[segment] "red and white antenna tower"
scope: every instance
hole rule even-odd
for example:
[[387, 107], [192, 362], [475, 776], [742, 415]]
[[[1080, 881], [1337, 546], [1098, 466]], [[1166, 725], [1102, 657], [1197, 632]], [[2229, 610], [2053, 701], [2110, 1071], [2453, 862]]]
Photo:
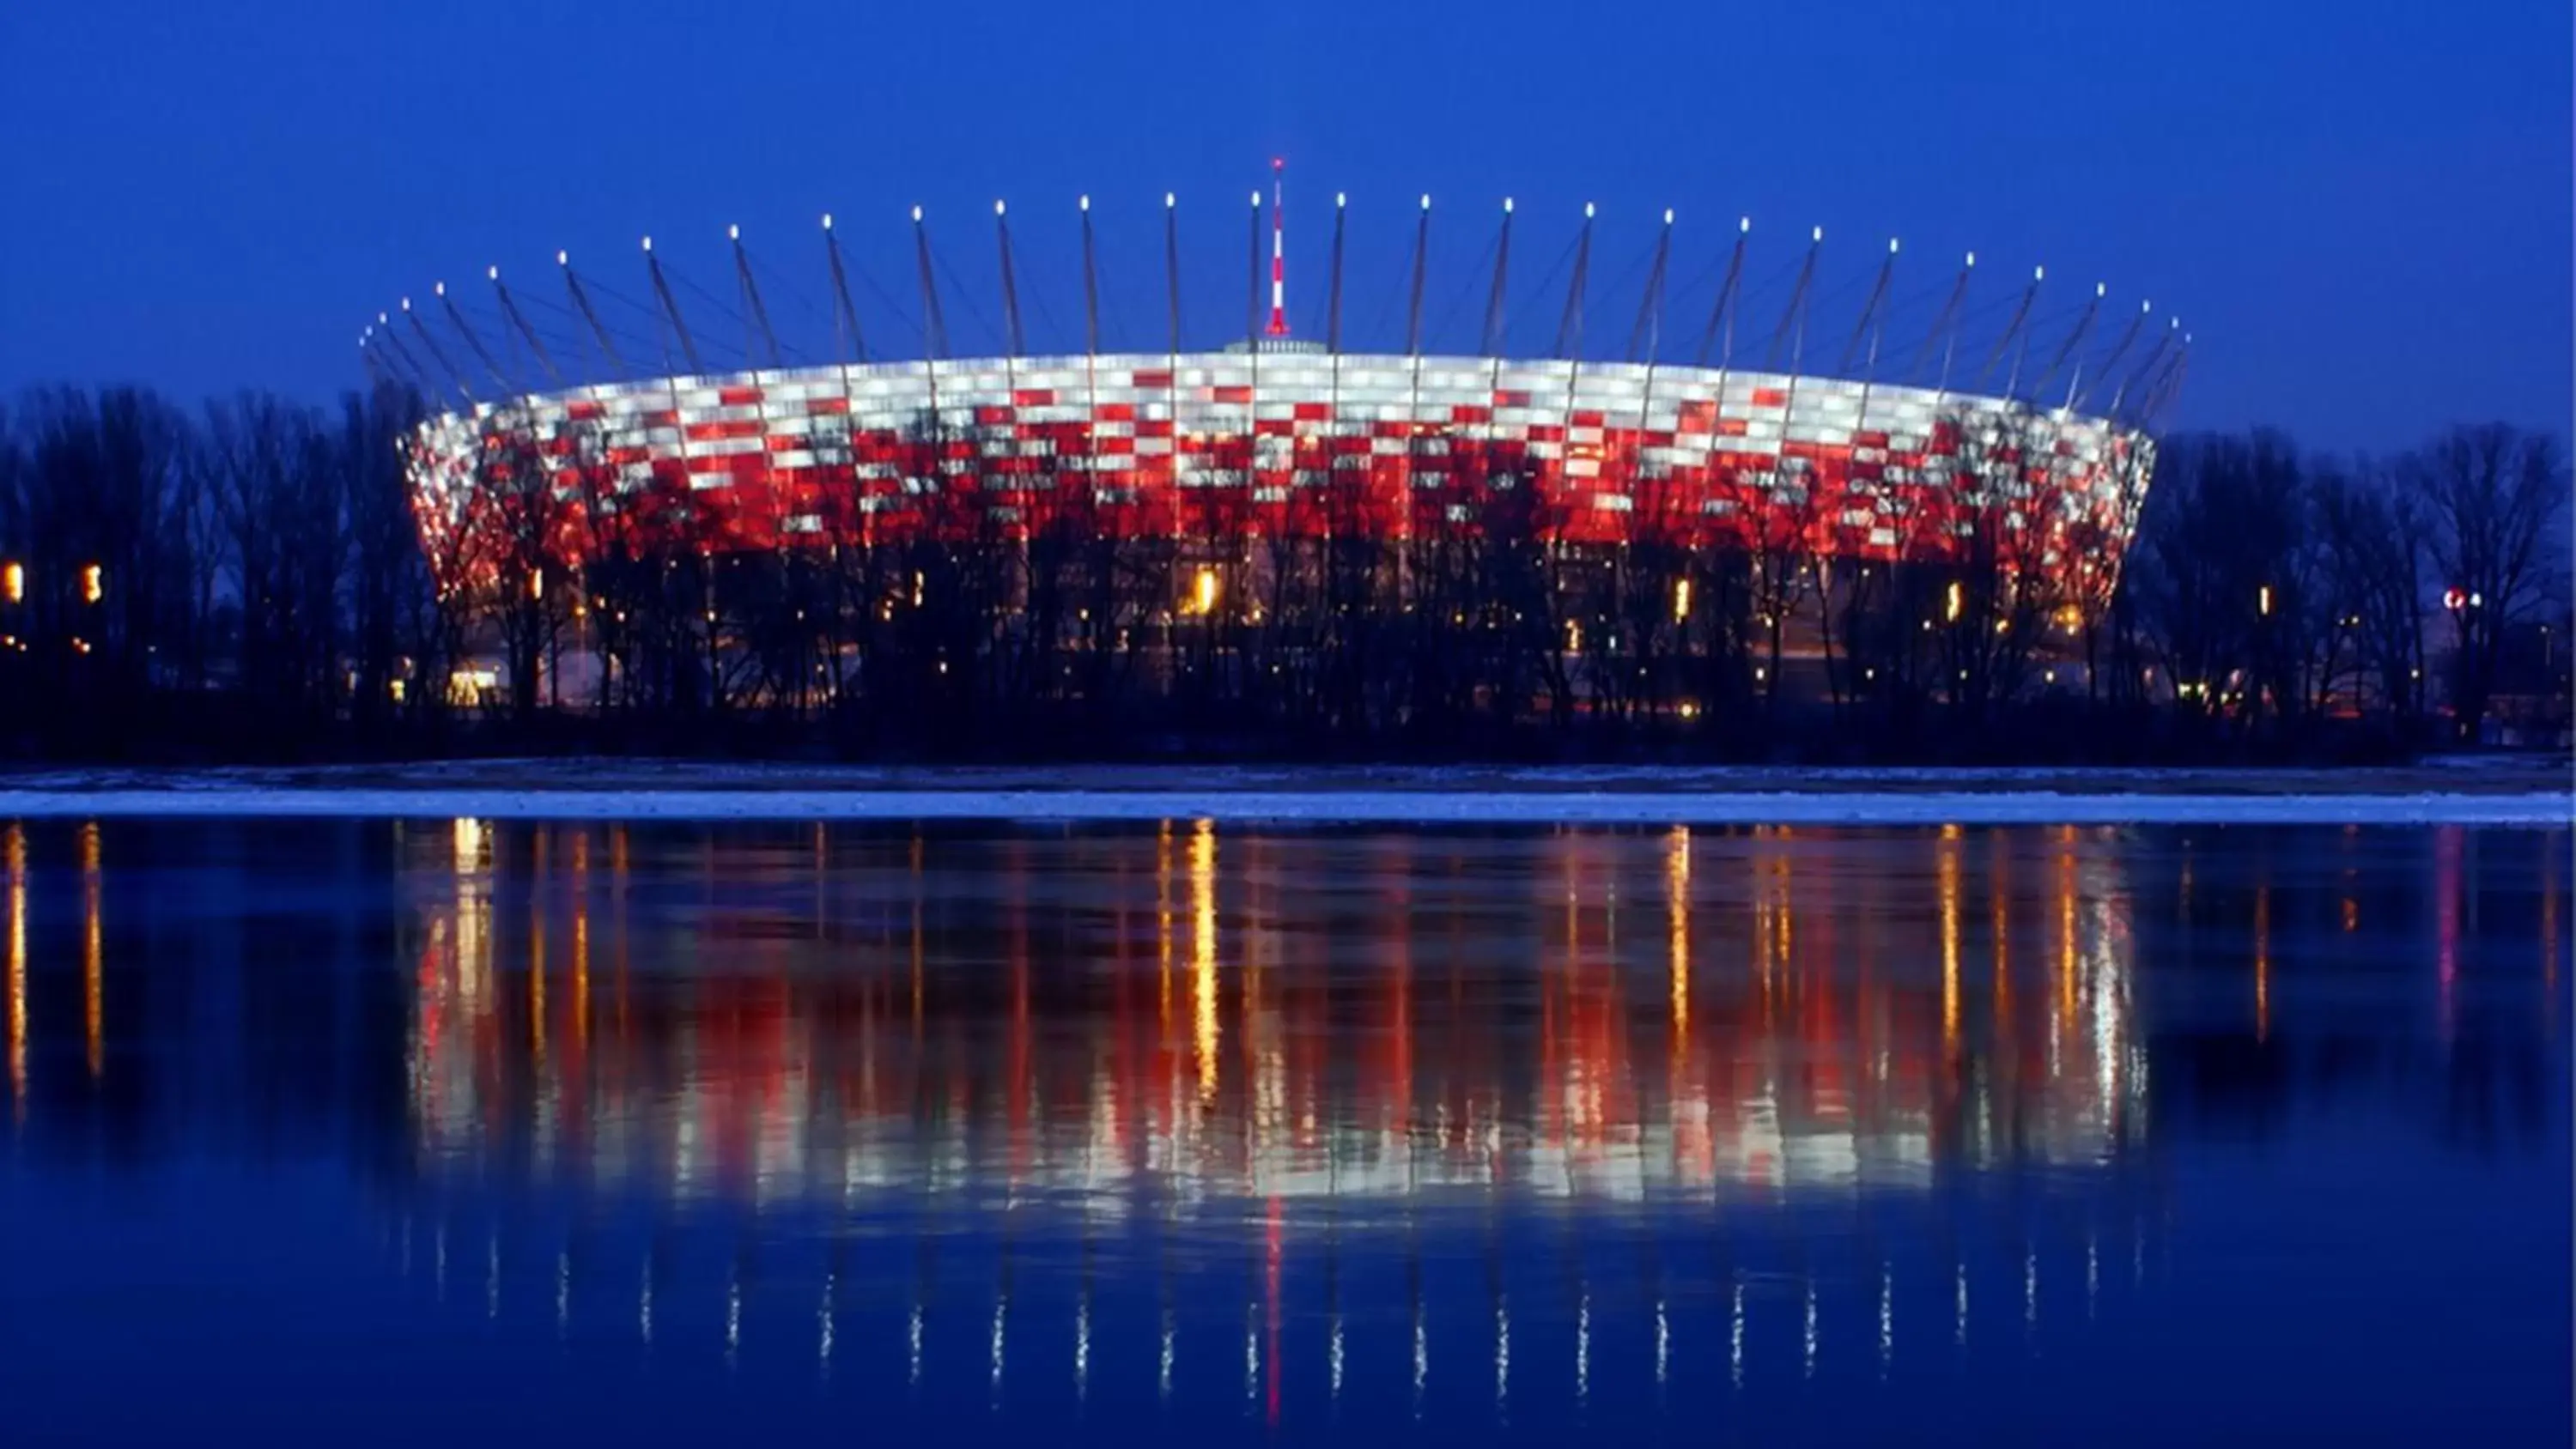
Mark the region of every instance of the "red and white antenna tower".
[[1284, 188], [1283, 184], [1284, 158], [1274, 158], [1273, 245], [1270, 316], [1265, 332], [1270, 337], [1285, 338], [1290, 335], [1284, 309]]

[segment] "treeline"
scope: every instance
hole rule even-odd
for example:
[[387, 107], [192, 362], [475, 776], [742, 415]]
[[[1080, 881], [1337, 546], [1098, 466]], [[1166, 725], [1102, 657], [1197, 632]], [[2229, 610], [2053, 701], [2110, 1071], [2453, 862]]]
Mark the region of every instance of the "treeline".
[[1203, 756], [2044, 760], [2358, 757], [2470, 741], [2550, 742], [2568, 723], [2567, 475], [2555, 439], [2496, 425], [2455, 429], [2397, 457], [2354, 460], [2304, 453], [2276, 433], [2166, 439], [2125, 567], [2088, 573], [2039, 556], [2049, 509], [2008, 436], [1968, 449], [1953, 491], [1961, 546], [1940, 566], [1816, 562], [1799, 543], [1826, 493], [1773, 507], [1747, 546], [1562, 545], [1533, 488], [1495, 487], [1461, 528], [1296, 537], [1205, 527], [1192, 542], [1121, 537], [1075, 508], [1023, 532], [974, 494], [939, 495], [940, 526], [887, 540], [842, 517], [777, 549], [710, 553], [668, 543], [633, 500], [583, 496], [614, 470], [571, 468], [535, 438], [497, 438], [474, 528], [416, 526], [403, 471], [417, 400], [388, 390], [324, 412], [254, 395], [188, 413], [144, 391], [28, 393], [0, 419], [0, 749], [17, 758], [258, 760], [577, 749], [914, 758]]

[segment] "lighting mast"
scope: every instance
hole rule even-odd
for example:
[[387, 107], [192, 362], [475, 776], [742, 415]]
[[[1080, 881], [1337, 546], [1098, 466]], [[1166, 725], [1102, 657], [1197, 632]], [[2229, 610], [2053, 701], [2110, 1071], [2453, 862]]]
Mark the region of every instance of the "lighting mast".
[[1290, 334], [1284, 307], [1284, 158], [1274, 158], [1273, 249], [1271, 272], [1271, 309], [1265, 335], [1275, 338], [1286, 338]]

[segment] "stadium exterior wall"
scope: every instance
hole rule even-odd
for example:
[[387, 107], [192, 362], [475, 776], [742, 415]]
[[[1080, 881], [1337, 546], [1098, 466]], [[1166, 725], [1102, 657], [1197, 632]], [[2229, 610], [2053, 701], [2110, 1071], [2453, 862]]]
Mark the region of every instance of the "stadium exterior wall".
[[2147, 492], [2153, 443], [2115, 421], [1966, 393], [1733, 369], [1546, 360], [1334, 354], [1291, 345], [1285, 349], [857, 364], [605, 384], [483, 405], [426, 422], [410, 462], [416, 509], [434, 561], [469, 568], [477, 532], [494, 528], [502, 473], [533, 458], [553, 498], [548, 549], [572, 563], [616, 532], [630, 544], [719, 553], [943, 539], [1007, 539], [1070, 523], [1108, 536], [1221, 541], [1266, 534], [1392, 538], [1483, 530], [1503, 516], [1550, 542], [1595, 546], [1656, 542], [1940, 564], [1987, 526], [2010, 536], [2014, 553], [2086, 596], [2106, 594]]

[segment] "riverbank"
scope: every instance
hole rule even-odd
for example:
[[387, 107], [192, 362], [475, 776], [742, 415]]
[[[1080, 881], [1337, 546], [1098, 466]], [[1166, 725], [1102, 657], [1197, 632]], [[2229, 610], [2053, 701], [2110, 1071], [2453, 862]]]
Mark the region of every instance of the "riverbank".
[[2000, 769], [1795, 769], [1752, 767], [1262, 767], [880, 768], [627, 760], [488, 760], [391, 765], [185, 770], [32, 770], [0, 774], [0, 818], [144, 816], [295, 817], [348, 816], [749, 820], [878, 819], [1150, 820], [1177, 817], [1400, 823], [2377, 823], [2565, 824], [2576, 806], [2566, 762], [2525, 757], [2459, 758], [2378, 770]]

